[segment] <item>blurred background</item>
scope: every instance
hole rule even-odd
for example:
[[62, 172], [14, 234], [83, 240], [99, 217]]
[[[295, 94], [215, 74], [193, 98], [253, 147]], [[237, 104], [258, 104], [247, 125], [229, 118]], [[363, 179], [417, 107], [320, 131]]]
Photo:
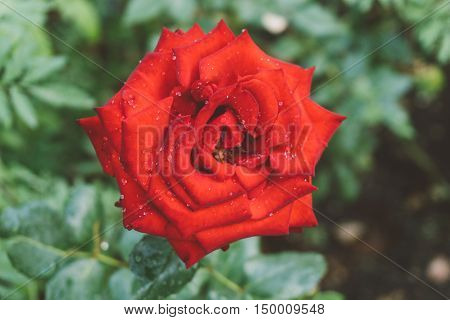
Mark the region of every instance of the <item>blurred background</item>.
[[[361, 0], [321, 1], [297, 0], [91, 0], [0, 0], [0, 296], [19, 299], [97, 297], [128, 298], [136, 285], [127, 266], [128, 255], [141, 236], [120, 227], [105, 229], [121, 216], [113, 204], [119, 197], [112, 180], [103, 174], [88, 139], [76, 124], [75, 119], [93, 114], [92, 107], [103, 105], [122, 85], [113, 75], [124, 81], [144, 53], [153, 49], [162, 27], [188, 28], [196, 21], [207, 31], [223, 17], [236, 34], [246, 27], [257, 43], [269, 54], [305, 67], [316, 66], [312, 97], [326, 107], [348, 117], [331, 142], [317, 169], [315, 201], [320, 226], [298, 235], [262, 239], [262, 252], [267, 255], [287, 251], [320, 253], [327, 267], [306, 292], [299, 292], [296, 296], [308, 297], [362, 299], [438, 299], [440, 295], [374, 251], [379, 251], [444, 294], [450, 296], [450, 191], [448, 182], [450, 178], [450, 66], [450, 1]], [[237, 289], [216, 277], [228, 289], [207, 281], [216, 274], [198, 276], [199, 271], [182, 297], [230, 298]], [[81, 248], [76, 261], [61, 269], [55, 259], [105, 230], [104, 237]], [[250, 267], [242, 259], [254, 244], [246, 241], [238, 256], [226, 253], [238, 270], [228, 270], [231, 279]], [[49, 261], [54, 264], [44, 275], [37, 268]], [[372, 249], [347, 233], [344, 229], [371, 245]], [[239, 285], [243, 279], [233, 281]]]

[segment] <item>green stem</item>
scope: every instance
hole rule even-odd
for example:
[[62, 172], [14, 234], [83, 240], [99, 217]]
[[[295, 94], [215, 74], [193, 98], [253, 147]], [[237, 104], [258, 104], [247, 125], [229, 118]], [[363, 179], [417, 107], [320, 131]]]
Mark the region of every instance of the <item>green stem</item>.
[[96, 221], [93, 225], [93, 256], [96, 257], [99, 255], [100, 255], [101, 249], [100, 244], [101, 246], [100, 229], [100, 225], [99, 221]]
[[120, 267], [125, 268], [129, 265], [125, 262], [103, 254], [99, 253], [95, 255], [91, 253], [83, 251], [76, 251], [72, 253], [71, 254], [70, 251], [66, 254], [76, 257], [83, 258], [92, 258], [96, 259], [102, 263], [114, 267]]
[[220, 283], [231, 290], [241, 295], [244, 291], [244, 289], [236, 283], [221, 273], [209, 266], [205, 266], [207, 267], [204, 267], [212, 276], [214, 278]]
[[114, 267], [118, 267], [127, 268], [128, 266], [129, 265], [125, 262], [114, 258], [113, 257], [101, 254], [98, 254], [96, 257], [99, 261], [107, 265], [113, 266]]

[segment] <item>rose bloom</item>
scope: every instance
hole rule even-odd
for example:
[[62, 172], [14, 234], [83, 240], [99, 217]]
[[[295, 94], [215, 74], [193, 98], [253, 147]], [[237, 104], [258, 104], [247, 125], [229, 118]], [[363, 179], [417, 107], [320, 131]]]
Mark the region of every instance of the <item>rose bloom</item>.
[[105, 105], [96, 109], [97, 116], [81, 119], [79, 123], [89, 136], [104, 171], [116, 179], [121, 194], [119, 204], [123, 212], [123, 221], [126, 228], [166, 238], [188, 268], [207, 254], [219, 248], [226, 249], [231, 242], [251, 236], [283, 235], [318, 225], [312, 207], [312, 193], [316, 188], [311, 184], [314, 168], [329, 140], [344, 118], [323, 108], [309, 98], [313, 68], [307, 69], [275, 59], [264, 53], [252, 40], [246, 30], [236, 37], [223, 21], [206, 35], [196, 23], [189, 31], [164, 29], [154, 51], [147, 54], [139, 63], [119, 92]]

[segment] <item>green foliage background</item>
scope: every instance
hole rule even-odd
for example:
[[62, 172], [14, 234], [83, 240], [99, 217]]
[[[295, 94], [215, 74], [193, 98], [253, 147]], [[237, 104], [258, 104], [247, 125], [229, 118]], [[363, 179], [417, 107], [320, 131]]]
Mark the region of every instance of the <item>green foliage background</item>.
[[[340, 299], [344, 295], [327, 289], [345, 291], [347, 287], [326, 278], [320, 283], [327, 271], [328, 254], [296, 252], [296, 249], [334, 252], [332, 228], [326, 225], [310, 231], [300, 238], [285, 239], [261, 246], [259, 239], [251, 239], [232, 245], [230, 251], [214, 253], [198, 267], [185, 271], [164, 241], [125, 230], [121, 225], [119, 212], [113, 205], [119, 196], [112, 182], [103, 175], [90, 144], [73, 120], [92, 114], [91, 108], [102, 104], [118, 89], [142, 56], [154, 47], [162, 27], [189, 28], [195, 21], [208, 31], [223, 17], [236, 33], [246, 27], [260, 46], [274, 56], [305, 66], [316, 66], [313, 97], [327, 107], [347, 116], [347, 120], [330, 144], [319, 167], [316, 183], [321, 191], [316, 192], [317, 206], [345, 217], [345, 211], [367, 196], [367, 182], [381, 170], [394, 170], [382, 157], [386, 143], [397, 146], [416, 170], [431, 178], [420, 192], [433, 195], [439, 206], [449, 204], [448, 171], [442, 172], [441, 165], [446, 156], [438, 161], [427, 150], [429, 132], [412, 120], [416, 108], [430, 110], [448, 93], [448, 64], [450, 60], [450, 9], [448, 1], [366, 0], [319, 1], [301, 0], [109, 0], [0, 0], [0, 297], [22, 299], [175, 298], [271, 298], [288, 299], [303, 298]], [[434, 249], [446, 230], [431, 223], [424, 232]], [[274, 29], [274, 19], [281, 22], [281, 30]], [[292, 245], [293, 239], [304, 243], [303, 247]], [[378, 294], [374, 291], [365, 296], [371, 298]], [[438, 209], [437, 219], [445, 218]], [[409, 215], [400, 220], [415, 219]], [[358, 272], [347, 266], [347, 272]]]

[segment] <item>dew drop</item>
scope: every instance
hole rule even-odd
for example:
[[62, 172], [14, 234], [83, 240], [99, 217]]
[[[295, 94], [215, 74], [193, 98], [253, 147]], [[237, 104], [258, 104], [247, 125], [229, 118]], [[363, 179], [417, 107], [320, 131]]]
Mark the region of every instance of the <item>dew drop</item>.
[[101, 250], [106, 251], [109, 249], [109, 243], [105, 241], [102, 241], [100, 244], [100, 246]]

